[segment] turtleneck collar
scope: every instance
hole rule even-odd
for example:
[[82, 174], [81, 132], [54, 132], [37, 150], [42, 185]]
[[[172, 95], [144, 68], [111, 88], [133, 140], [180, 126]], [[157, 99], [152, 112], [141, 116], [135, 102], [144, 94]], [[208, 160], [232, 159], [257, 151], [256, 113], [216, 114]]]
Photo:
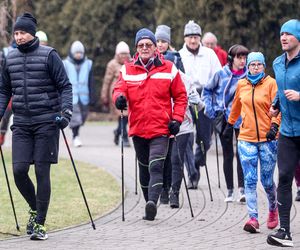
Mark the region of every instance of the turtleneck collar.
[[17, 45], [17, 48], [23, 53], [27, 53], [33, 51], [39, 47], [39, 40], [36, 36], [34, 39], [24, 44]]
[[255, 85], [259, 82], [260, 82], [260, 81], [263, 77], [264, 79], [265, 73], [263, 72], [253, 75], [251, 75], [250, 72], [248, 72], [247, 77], [247, 79], [252, 83], [250, 84]]
[[197, 55], [199, 53], [200, 45], [199, 46], [196, 50], [195, 48], [195, 50], [190, 48], [186, 45], [187, 50], [193, 54], [193, 55]]

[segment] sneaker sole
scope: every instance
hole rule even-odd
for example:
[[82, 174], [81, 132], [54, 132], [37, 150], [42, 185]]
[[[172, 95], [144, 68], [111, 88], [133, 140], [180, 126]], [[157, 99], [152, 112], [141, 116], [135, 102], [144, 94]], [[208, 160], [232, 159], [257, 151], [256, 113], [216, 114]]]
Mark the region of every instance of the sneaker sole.
[[171, 204], [170, 202], [170, 207], [173, 208], [179, 208], [179, 205], [177, 204]]
[[292, 247], [294, 246], [292, 241], [288, 240], [279, 239], [271, 236], [268, 236], [267, 241], [268, 244], [271, 245], [283, 247]]
[[153, 202], [149, 202], [151, 203], [147, 203], [145, 209], [146, 216], [143, 217], [144, 221], [145, 220], [153, 221], [154, 220], [157, 213], [157, 209], [155, 203]]
[[43, 237], [42, 237], [32, 234], [30, 238], [30, 240], [34, 240], [38, 241], [47, 240], [48, 239], [48, 235], [47, 234]]
[[251, 225], [248, 224], [244, 226], [243, 230], [248, 232], [251, 233], [259, 233], [260, 231], [260, 230], [256, 228]]

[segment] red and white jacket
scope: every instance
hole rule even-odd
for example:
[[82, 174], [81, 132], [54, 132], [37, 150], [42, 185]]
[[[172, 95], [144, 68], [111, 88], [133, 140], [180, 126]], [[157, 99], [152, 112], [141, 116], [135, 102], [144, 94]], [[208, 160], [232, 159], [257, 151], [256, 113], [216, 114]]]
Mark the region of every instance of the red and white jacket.
[[148, 139], [164, 135], [169, 135], [168, 124], [171, 120], [183, 121], [187, 103], [187, 95], [185, 87], [181, 79], [179, 72], [174, 64], [170, 61], [164, 60], [162, 56], [156, 55], [152, 66], [149, 71], [142, 66], [138, 58], [138, 53], [134, 61], [123, 65], [121, 69], [118, 81], [115, 83], [113, 93], [113, 101], [115, 102], [118, 96], [123, 95], [127, 98], [128, 105], [129, 131], [129, 136], [137, 136]]

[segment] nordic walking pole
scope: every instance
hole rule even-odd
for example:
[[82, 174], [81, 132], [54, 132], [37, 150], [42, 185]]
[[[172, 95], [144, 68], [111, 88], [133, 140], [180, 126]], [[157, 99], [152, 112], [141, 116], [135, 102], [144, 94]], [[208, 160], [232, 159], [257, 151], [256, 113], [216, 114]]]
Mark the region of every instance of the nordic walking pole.
[[62, 134], [68, 151], [72, 164], [73, 168], [75, 172], [75, 174], [77, 178], [78, 183], [83, 197], [87, 210], [90, 218], [93, 229], [95, 230], [96, 228], [88, 205], [87, 200], [84, 193], [79, 176], [71, 153], [67, 140], [63, 129], [61, 129]]
[[220, 179], [219, 164], [219, 158], [218, 149], [218, 145], [217, 134], [216, 129], [214, 129], [215, 139], [216, 154], [217, 162], [217, 168], [218, 182], [218, 186], [220, 190]]
[[124, 126], [124, 121], [123, 110], [121, 110], [121, 175], [122, 181], [121, 182], [122, 188], [121, 186], [122, 192], [122, 221], [125, 221], [124, 208], [124, 147], [123, 143], [124, 141], [123, 137], [124, 131], [123, 124]]
[[191, 203], [189, 193], [189, 191], [187, 187], [186, 179], [184, 173], [184, 167], [183, 162], [181, 158], [180, 151], [178, 146], [177, 137], [178, 136], [174, 135], [174, 139], [176, 143], [177, 150], [179, 161], [181, 165], [182, 173], [183, 178], [186, 191], [187, 196], [190, 209], [191, 215], [191, 217], [195, 217], [194, 216]]
[[12, 207], [15, 220], [16, 226], [16, 228], [19, 232], [20, 230], [18, 223], [16, 214], [13, 200], [11, 191], [8, 177], [6, 167], [4, 158], [2, 148], [0, 145], [0, 150], [3, 166], [5, 174], [5, 176], [6, 180], [9, 193], [11, 203]]
[[204, 158], [205, 162], [205, 167], [207, 178], [208, 184], [210, 195], [211, 201], [213, 201], [212, 193], [211, 188], [209, 177], [208, 172], [206, 161], [206, 157], [205, 154], [203, 141], [200, 141], [200, 145], [203, 156], [205, 159]]
[[137, 155], [135, 155], [135, 194], [137, 195], [138, 194], [137, 189]]

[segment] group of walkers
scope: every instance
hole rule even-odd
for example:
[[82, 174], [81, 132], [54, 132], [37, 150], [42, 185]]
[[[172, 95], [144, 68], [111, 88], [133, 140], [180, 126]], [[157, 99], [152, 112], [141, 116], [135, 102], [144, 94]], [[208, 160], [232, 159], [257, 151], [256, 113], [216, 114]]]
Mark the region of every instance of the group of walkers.
[[[280, 220], [280, 229], [268, 236], [267, 241], [270, 245], [283, 246], [293, 246], [290, 230], [290, 212], [292, 200], [291, 188], [293, 179], [300, 157], [299, 137], [300, 87], [299, 82], [300, 38], [300, 20], [292, 19], [281, 26], [280, 39], [284, 54], [275, 60], [273, 66], [276, 80], [265, 73], [266, 64], [264, 55], [260, 52], [251, 52], [243, 45], [235, 44], [228, 50], [227, 63], [221, 69], [222, 55], [218, 46], [215, 51], [202, 45], [201, 40], [202, 33], [199, 25], [192, 21], [187, 22], [184, 31], [184, 44], [179, 53], [174, 51], [170, 45], [170, 28], [165, 25], [158, 26], [154, 35], [149, 29], [143, 28], [136, 33], [135, 44], [137, 51], [132, 61], [121, 68], [119, 78], [114, 85], [113, 100], [117, 108], [122, 111], [128, 108], [129, 120], [129, 136], [133, 137], [134, 146], [139, 164], [141, 186], [146, 203], [144, 220], [154, 220], [157, 213], [157, 204], [160, 196], [161, 203], [168, 203], [168, 197], [172, 208], [179, 208], [178, 195], [183, 174], [183, 164], [187, 166], [190, 188], [197, 188], [200, 175], [199, 166], [206, 165], [206, 154], [210, 146], [213, 129], [219, 134], [223, 151], [223, 168], [228, 192], [224, 202], [232, 202], [234, 198], [233, 172], [234, 138], [238, 141], [236, 151], [239, 195], [237, 201], [246, 202], [249, 218], [242, 229], [253, 234], [259, 232], [257, 197], [258, 161], [260, 161], [260, 179], [267, 195], [269, 211], [267, 221], [267, 227], [272, 230], [278, 226], [278, 211]], [[189, 151], [189, 142], [193, 147], [193, 122], [196, 127], [196, 151], [191, 166], [187, 158], [193, 150]], [[214, 48], [217, 46], [216, 36], [208, 32], [206, 44]], [[277, 159], [279, 170], [279, 182], [277, 192], [273, 176]]]
[[[277, 227], [279, 213], [280, 229], [268, 236], [267, 242], [272, 245], [293, 246], [290, 230], [290, 212], [292, 201], [292, 184], [295, 173], [298, 188], [296, 200], [300, 200], [299, 159], [300, 151], [300, 20], [292, 19], [281, 26], [280, 39], [284, 54], [275, 59], [273, 65], [275, 79], [265, 74], [266, 62], [262, 52], [251, 52], [242, 44], [235, 44], [226, 52], [217, 45], [217, 37], [211, 32], [204, 34], [202, 43], [202, 30], [196, 22], [190, 21], [184, 26], [184, 45], [177, 53], [171, 45], [171, 28], [166, 25], [159, 25], [154, 33], [146, 28], [139, 29], [135, 37], [136, 54], [131, 58], [129, 46], [123, 40], [117, 44], [114, 58], [108, 63], [104, 78], [101, 99], [103, 105], [113, 113], [111, 119], [118, 119], [118, 126], [114, 131], [114, 143], [118, 146], [121, 135], [125, 146], [131, 146], [127, 136], [131, 136], [138, 161], [140, 186], [146, 203], [144, 219], [153, 221], [157, 215], [157, 203], [169, 204], [171, 208], [179, 208], [179, 194], [186, 165], [189, 189], [197, 189], [200, 176], [200, 167], [206, 166], [206, 154], [210, 147], [213, 131], [219, 135], [223, 151], [223, 168], [227, 190], [225, 202], [239, 201], [247, 205], [249, 217], [243, 228], [250, 233], [259, 233], [257, 198], [258, 159], [260, 163], [260, 178], [267, 195], [269, 210], [266, 226], [270, 229]], [[58, 148], [59, 130], [71, 126], [74, 147], [82, 146], [79, 131], [87, 117], [89, 104], [95, 101], [94, 91], [93, 62], [85, 56], [85, 46], [79, 41], [73, 41], [66, 60], [61, 60], [56, 50], [46, 45], [47, 36], [43, 31], [36, 32], [37, 20], [28, 12], [17, 18], [14, 28], [14, 42], [2, 62], [0, 89], [0, 118], [6, 128], [1, 128], [0, 143], [3, 144], [8, 118], [13, 110], [12, 145], [13, 173], [17, 187], [30, 207], [27, 232], [32, 240], [44, 240], [48, 238], [44, 224], [50, 199], [50, 165], [58, 161]], [[238, 192], [234, 191], [233, 168], [235, 139], [237, 147], [236, 152], [238, 184]], [[34, 164], [37, 181], [37, 193], [28, 175], [30, 164]], [[278, 158], [279, 180], [277, 191], [273, 176]], [[196, 143], [195, 154], [193, 148], [195, 139]]]

